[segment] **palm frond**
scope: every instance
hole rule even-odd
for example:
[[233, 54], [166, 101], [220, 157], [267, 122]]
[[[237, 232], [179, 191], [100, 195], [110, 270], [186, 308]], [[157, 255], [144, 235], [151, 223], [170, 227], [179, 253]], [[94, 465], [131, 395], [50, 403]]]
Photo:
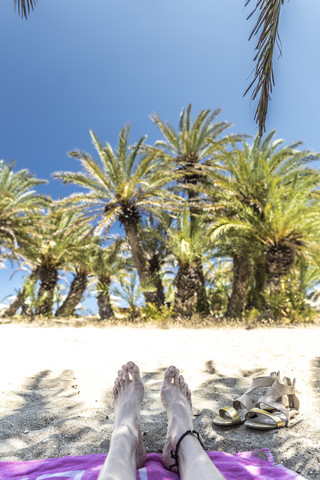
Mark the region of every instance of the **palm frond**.
[[156, 112], [152, 115], [150, 115], [150, 119], [156, 124], [163, 134], [169, 143], [169, 145], [172, 144], [172, 146], [176, 149], [180, 148], [179, 147], [179, 138], [177, 134], [176, 134], [174, 130], [168, 122], [163, 122], [157, 113]]
[[[245, 92], [245, 96], [253, 86], [252, 99], [254, 100], [260, 93], [260, 97], [254, 119], [259, 125], [259, 135], [261, 136], [266, 129], [265, 125], [268, 109], [268, 103], [271, 97], [272, 89], [275, 84], [273, 68], [273, 60], [275, 45], [277, 44], [281, 56], [281, 44], [278, 30], [281, 7], [285, 0], [257, 0], [256, 6], [253, 11], [248, 17], [248, 19], [258, 10], [260, 10], [260, 14], [252, 32], [250, 35], [249, 40], [260, 32], [256, 48], [257, 52], [254, 58], [256, 64], [254, 78]], [[245, 5], [247, 6], [251, 0], [247, 0]]]
[[[127, 182], [130, 177], [131, 177], [135, 161], [137, 158], [139, 154], [142, 149], [143, 144], [147, 137], [148, 136], [144, 136], [140, 138], [140, 139], [137, 143], [133, 148], [133, 150], [131, 154], [127, 160], [125, 164], [125, 178]], [[151, 152], [149, 152], [149, 156], [153, 156]]]
[[14, 4], [15, 10], [18, 9], [18, 14], [27, 19], [31, 11], [33, 11], [37, 4], [37, 0], [14, 0]]

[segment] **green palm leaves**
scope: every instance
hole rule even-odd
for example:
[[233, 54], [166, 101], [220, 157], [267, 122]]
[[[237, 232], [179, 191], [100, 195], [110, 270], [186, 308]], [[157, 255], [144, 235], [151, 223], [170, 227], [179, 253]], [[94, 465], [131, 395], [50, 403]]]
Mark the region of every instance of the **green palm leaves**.
[[191, 222], [190, 210], [187, 204], [185, 204], [183, 211], [178, 217], [173, 226], [172, 224], [168, 232], [168, 240], [167, 245], [169, 249], [181, 264], [187, 264], [194, 265], [208, 250], [208, 238], [206, 238], [202, 229], [204, 218], [203, 216], [199, 216], [195, 217], [194, 222]]
[[37, 179], [25, 169], [14, 172], [13, 170], [15, 162], [11, 161], [7, 165], [4, 160], [0, 160], [0, 247], [5, 248], [10, 248], [12, 253], [15, 251], [19, 241], [25, 236], [26, 230], [32, 222], [31, 219], [32, 215], [47, 204], [49, 200], [43, 195], [36, 194], [35, 187], [40, 184], [47, 183], [43, 180]]
[[53, 301], [55, 288], [58, 281], [58, 274], [60, 269], [65, 268], [72, 269], [75, 264], [79, 263], [79, 256], [85, 257], [88, 256], [92, 241], [92, 226], [87, 223], [79, 214], [76, 210], [71, 211], [67, 211], [64, 205], [51, 203], [53, 204], [48, 205], [46, 212], [33, 216], [33, 224], [27, 231], [25, 236], [20, 242], [19, 252], [38, 274], [36, 276], [40, 281], [35, 307], [35, 314], [48, 317], [52, 316]]
[[216, 176], [216, 181], [219, 186], [220, 201], [217, 205], [221, 212], [227, 212], [227, 216], [220, 218], [213, 227], [217, 235], [219, 230], [236, 229], [241, 236], [258, 222], [260, 234], [255, 237], [263, 244], [266, 240], [266, 229], [274, 228], [274, 238], [276, 242], [283, 236], [296, 217], [297, 213], [301, 211], [301, 216], [305, 216], [304, 211], [312, 211], [313, 206], [317, 204], [314, 200], [308, 201], [319, 180], [319, 174], [308, 166], [311, 161], [320, 157], [309, 150], [296, 150], [300, 142], [287, 146], [282, 146], [283, 140], [273, 140], [275, 132], [273, 131], [263, 140], [257, 135], [251, 147], [245, 143], [242, 150], [236, 148], [231, 152], [224, 152], [219, 155], [227, 172]]
[[70, 156], [77, 158], [81, 163], [83, 171], [78, 173], [66, 172], [58, 172], [54, 176], [61, 179], [65, 183], [74, 183], [88, 190], [88, 192], [72, 195], [71, 201], [83, 207], [85, 213], [93, 219], [99, 218], [99, 233], [111, 226], [115, 220], [119, 220], [124, 227], [131, 248], [142, 286], [146, 289], [148, 285], [151, 289], [145, 292], [146, 301], [161, 303], [154, 290], [152, 275], [146, 252], [144, 250], [140, 236], [138, 226], [140, 222], [141, 215], [148, 212], [158, 216], [164, 201], [169, 209], [173, 198], [172, 194], [164, 187], [172, 181], [172, 176], [166, 164], [153, 153], [143, 153], [142, 148], [146, 137], [142, 137], [135, 146], [129, 146], [129, 125], [121, 130], [117, 147], [115, 152], [109, 143], [104, 146], [95, 134], [91, 131], [92, 140], [100, 159], [100, 165], [88, 153], [77, 151], [71, 152]]
[[197, 194], [195, 186], [206, 182], [208, 170], [214, 169], [214, 153], [229, 143], [232, 138], [236, 140], [238, 136], [227, 136], [218, 139], [219, 135], [229, 128], [232, 124], [225, 121], [215, 122], [214, 121], [222, 109], [218, 109], [212, 112], [209, 110], [202, 110], [192, 123], [191, 118], [191, 111], [192, 107], [190, 103], [187, 109], [183, 109], [180, 115], [179, 128], [177, 133], [168, 122], [162, 121], [158, 114], [154, 113], [150, 118], [159, 128], [165, 139], [156, 142], [154, 147], [149, 147], [149, 151], [161, 156], [167, 162], [172, 165], [177, 174], [177, 178], [184, 186], [188, 193], [189, 200], [194, 199]]
[[70, 152], [70, 156], [79, 159], [84, 171], [78, 173], [68, 172], [56, 172], [53, 177], [62, 179], [63, 183], [75, 183], [89, 191], [85, 194], [72, 195], [72, 202], [81, 204], [88, 215], [92, 217], [100, 216], [100, 231], [108, 227], [117, 219], [124, 225], [130, 221], [137, 222], [141, 213], [146, 211], [157, 214], [161, 199], [169, 199], [168, 191], [160, 191], [171, 179], [168, 170], [155, 156], [142, 155], [141, 147], [147, 137], [142, 137], [135, 146], [129, 146], [129, 135], [130, 129], [127, 125], [120, 133], [117, 149], [114, 151], [109, 143], [104, 146], [95, 134], [90, 130], [91, 137], [96, 150], [100, 158], [100, 165], [90, 155], [84, 152], [76, 151]]
[[[232, 152], [224, 153], [220, 156], [227, 174], [217, 176], [218, 191], [217, 195], [219, 199], [217, 206], [218, 216], [212, 228], [213, 240], [221, 242], [225, 251], [234, 258], [234, 264], [237, 268], [237, 277], [234, 271], [234, 281], [239, 280], [240, 284], [234, 287], [235, 295], [242, 289], [242, 298], [246, 297], [241, 279], [246, 279], [246, 289], [249, 288], [248, 278], [251, 274], [251, 267], [254, 266], [256, 271], [265, 269], [266, 279], [272, 289], [276, 290], [280, 279], [292, 271], [298, 256], [304, 255], [315, 259], [319, 252], [318, 248], [320, 208], [315, 189], [319, 183], [319, 174], [306, 164], [320, 156], [308, 150], [301, 151], [296, 149], [301, 143], [282, 147], [282, 140], [273, 141], [274, 131], [263, 140], [257, 135], [251, 147], [245, 143], [243, 149], [236, 149]], [[240, 315], [245, 303], [237, 302], [237, 307], [232, 306], [232, 314]]]
[[[175, 314], [189, 317], [195, 312], [208, 314], [211, 305], [227, 305], [227, 316], [240, 316], [245, 308], [271, 309], [277, 294], [285, 295], [287, 285], [295, 289], [291, 298], [299, 297], [300, 307], [304, 308], [303, 294], [296, 295], [300, 280], [311, 267], [319, 271], [320, 206], [319, 193], [320, 174], [309, 165], [311, 161], [319, 159], [320, 155], [300, 148], [301, 142], [286, 145], [275, 137], [274, 131], [263, 138], [258, 135], [250, 145], [238, 136], [222, 136], [229, 123], [215, 121], [219, 111], [203, 110], [192, 122], [190, 105], [181, 113], [178, 131], [154, 113], [152, 118], [165, 136], [152, 146], [146, 145], [144, 136], [134, 146], [129, 143], [129, 127], [122, 128], [116, 148], [112, 148], [108, 141], [104, 146], [92, 131], [91, 137], [99, 158], [78, 150], [69, 154], [80, 162], [82, 169], [77, 172], [56, 172], [54, 177], [79, 186], [82, 191], [56, 203], [34, 193], [34, 188], [41, 182], [24, 170], [13, 172], [13, 163], [0, 162], [0, 238], [2, 247], [13, 256], [20, 254], [32, 269], [35, 315], [52, 316], [54, 292], [61, 271], [74, 273], [74, 277], [68, 296], [55, 314], [71, 315], [86, 289], [89, 275], [94, 277], [101, 319], [113, 315], [110, 296], [114, 273], [123, 278], [135, 268], [146, 303], [161, 307], [173, 292]], [[232, 275], [218, 295], [213, 292], [206, 277], [217, 258], [232, 259], [233, 268]], [[122, 238], [106, 246], [104, 235], [115, 221], [122, 225], [130, 252], [122, 253]], [[10, 312], [24, 304], [30, 287], [21, 291]], [[220, 298], [228, 289], [231, 293], [228, 298]]]

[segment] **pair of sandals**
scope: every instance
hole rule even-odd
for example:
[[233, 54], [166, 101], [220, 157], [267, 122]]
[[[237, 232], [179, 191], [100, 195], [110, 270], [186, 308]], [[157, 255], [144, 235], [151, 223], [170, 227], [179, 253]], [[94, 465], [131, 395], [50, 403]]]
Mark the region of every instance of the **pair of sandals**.
[[[259, 377], [253, 379], [251, 384], [247, 391], [240, 397], [233, 401], [232, 407], [226, 407], [219, 410], [219, 415], [213, 419], [213, 424], [221, 426], [228, 426], [244, 424], [248, 427], [256, 429], [265, 430], [280, 428], [287, 426], [291, 418], [295, 417], [299, 412], [299, 401], [295, 393], [295, 378], [292, 382], [288, 377], [284, 377], [282, 381], [280, 379], [280, 372], [271, 372], [269, 376]], [[251, 399], [250, 395], [255, 389], [268, 387], [265, 393], [255, 404]]]

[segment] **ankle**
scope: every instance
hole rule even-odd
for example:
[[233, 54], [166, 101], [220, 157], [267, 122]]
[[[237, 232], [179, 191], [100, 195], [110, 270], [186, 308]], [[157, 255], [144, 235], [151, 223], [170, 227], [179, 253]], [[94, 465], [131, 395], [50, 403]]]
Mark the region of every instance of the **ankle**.
[[185, 432], [190, 430], [191, 432], [193, 429], [193, 425], [191, 419], [190, 422], [182, 422], [184, 423], [178, 422], [173, 422], [169, 423], [170, 426], [168, 430], [169, 430], [172, 441], [174, 445], [178, 442], [181, 437]]
[[125, 421], [121, 421], [123, 422], [120, 422], [116, 425], [112, 434], [112, 441], [115, 442], [122, 441], [126, 441], [130, 444], [138, 444], [139, 432], [138, 426], [137, 428], [134, 423]]

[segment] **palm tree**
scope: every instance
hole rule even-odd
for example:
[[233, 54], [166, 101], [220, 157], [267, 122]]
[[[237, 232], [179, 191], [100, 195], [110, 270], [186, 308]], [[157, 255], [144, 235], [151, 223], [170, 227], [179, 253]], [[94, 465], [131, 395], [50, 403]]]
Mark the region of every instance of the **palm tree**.
[[37, 269], [37, 272], [40, 283], [35, 314], [50, 317], [52, 314], [54, 292], [58, 279], [58, 272], [65, 265], [69, 263], [72, 257], [81, 247], [87, 241], [88, 231], [87, 223], [81, 218], [76, 210], [67, 212], [62, 204], [53, 204], [47, 208], [46, 214], [34, 218], [34, 227], [30, 229], [29, 234], [21, 243], [21, 254], [31, 263], [32, 267]]
[[84, 223], [82, 226], [77, 229], [77, 234], [80, 241], [77, 248], [73, 248], [68, 256], [70, 260], [64, 265], [64, 269], [69, 272], [73, 270], [73, 279], [71, 283], [69, 291], [62, 304], [58, 308], [55, 313], [55, 317], [69, 317], [73, 315], [85, 292], [88, 285], [89, 276], [92, 275], [92, 270], [91, 266], [92, 262], [92, 258], [95, 252], [99, 242], [98, 237], [94, 236], [92, 230], [92, 225]]
[[161, 300], [157, 295], [155, 283], [151, 273], [147, 255], [143, 247], [139, 229], [139, 224], [143, 215], [148, 212], [157, 216], [165, 204], [168, 209], [172, 201], [172, 195], [164, 187], [171, 181], [172, 177], [165, 164], [151, 154], [141, 155], [141, 147], [145, 140], [145, 136], [141, 138], [135, 146], [129, 147], [129, 126], [125, 126], [120, 133], [118, 146], [115, 153], [108, 142], [104, 148], [96, 135], [91, 131], [92, 140], [100, 158], [101, 166], [87, 153], [78, 151], [71, 152], [70, 156], [79, 159], [84, 169], [84, 172], [56, 172], [53, 177], [62, 179], [63, 183], [72, 183], [88, 189], [88, 193], [80, 193], [72, 195], [69, 199], [72, 203], [81, 206], [87, 215], [93, 218], [99, 218], [100, 232], [109, 227], [117, 220], [123, 225], [145, 295], [146, 302], [161, 304]]
[[18, 292], [15, 298], [1, 315], [1, 317], [13, 317], [22, 306], [22, 309], [26, 307], [25, 300], [30, 296], [30, 291], [34, 289], [34, 283], [38, 280], [39, 274], [38, 267], [35, 267], [28, 276], [24, 282], [23, 286]]
[[[307, 165], [309, 161], [320, 157], [308, 150], [297, 150], [301, 142], [280, 148], [283, 140], [273, 141], [274, 130], [263, 141], [258, 134], [251, 146], [244, 144], [243, 149], [235, 149], [230, 153], [223, 152], [221, 158], [227, 174], [216, 175], [216, 181], [219, 186], [220, 203], [218, 207], [221, 217], [213, 225], [214, 239], [220, 237], [226, 253], [234, 258], [234, 273], [232, 294], [228, 305], [227, 316], [239, 316], [244, 308], [253, 266], [256, 273], [261, 277], [261, 271], [272, 277], [272, 270], [278, 271], [281, 277], [288, 272], [294, 263], [301, 235], [308, 238], [311, 226], [305, 222], [318, 207], [314, 198], [310, 204], [311, 193], [319, 183], [319, 174]], [[306, 209], [310, 209], [301, 225], [292, 223], [305, 214]], [[304, 232], [297, 236], [296, 232], [300, 230]], [[256, 278], [256, 283], [261, 285], [261, 281]], [[276, 259], [284, 265], [276, 264]], [[261, 268], [255, 268], [258, 264]]]
[[[281, 293], [283, 279], [286, 279], [296, 266], [298, 259], [304, 258], [309, 263], [319, 264], [320, 246], [319, 242], [320, 226], [320, 208], [319, 199], [314, 197], [313, 193], [315, 185], [310, 181], [300, 180], [290, 186], [285, 186], [275, 182], [269, 191], [268, 200], [265, 207], [263, 220], [251, 207], [244, 207], [236, 220], [228, 220], [227, 230], [232, 231], [232, 236], [238, 236], [245, 244], [245, 240], [256, 246], [258, 252], [263, 252], [264, 262], [264, 268], [266, 272], [265, 292], [269, 292], [267, 296], [275, 298]], [[216, 229], [226, 229], [222, 219], [217, 222]], [[267, 301], [266, 308], [270, 309]]]
[[88, 278], [89, 274], [85, 267], [76, 267], [74, 276], [70, 286], [69, 292], [61, 305], [57, 309], [55, 313], [55, 317], [61, 318], [68, 317], [72, 316], [82, 299], [88, 284]]
[[[257, 223], [252, 222], [252, 232], [264, 247], [265, 255], [265, 263], [268, 274], [271, 293], [278, 290], [281, 278], [289, 274], [296, 263], [298, 256], [303, 256], [312, 261], [318, 262], [320, 250], [319, 238], [320, 228], [320, 207], [319, 198], [314, 197], [315, 182], [311, 179], [302, 181], [298, 179], [291, 187], [279, 186], [275, 185], [270, 191], [268, 204], [266, 206], [264, 223], [259, 217]], [[319, 185], [319, 177], [315, 175], [315, 179]]]
[[[190, 221], [193, 222], [196, 215], [202, 212], [205, 207], [205, 198], [201, 192], [210, 186], [212, 177], [208, 173], [216, 170], [215, 156], [216, 152], [224, 150], [231, 141], [235, 142], [241, 138], [239, 135], [229, 135], [218, 138], [225, 130], [233, 125], [225, 121], [215, 122], [216, 117], [221, 113], [221, 108], [214, 111], [202, 110], [192, 123], [191, 116], [192, 105], [190, 103], [187, 108], [181, 111], [178, 132], [167, 122], [162, 121], [158, 114], [154, 113], [150, 118], [159, 128], [163, 134], [164, 140], [157, 141], [154, 147], [148, 147], [150, 151], [154, 152], [171, 165], [176, 174], [176, 179], [187, 195], [190, 212]], [[208, 308], [202, 263], [199, 257], [194, 267], [197, 272], [197, 276], [200, 281], [199, 286], [199, 308], [202, 304], [202, 311], [206, 312]]]
[[116, 240], [108, 246], [103, 248], [98, 243], [91, 257], [90, 268], [92, 273], [97, 279], [97, 283], [95, 287], [97, 294], [97, 300], [99, 311], [99, 315], [101, 320], [109, 319], [114, 316], [110, 295], [110, 289], [112, 280], [121, 279], [124, 274], [125, 269], [128, 265], [128, 258], [124, 255], [123, 248], [124, 240], [121, 238]]
[[223, 219], [218, 219], [213, 228], [214, 234], [212, 238], [215, 242], [215, 246], [219, 249], [219, 255], [225, 258], [232, 258], [232, 282], [231, 293], [227, 305], [227, 309], [225, 315], [228, 318], [237, 318], [241, 316], [246, 303], [247, 295], [251, 279], [254, 266], [259, 257], [260, 251], [256, 243], [243, 236], [241, 231], [231, 229], [223, 231], [223, 226], [221, 231], [219, 230], [222, 225]]
[[167, 246], [166, 242], [167, 238], [166, 228], [170, 228], [170, 224], [172, 219], [166, 212], [163, 212], [159, 219], [154, 219], [152, 215], [147, 216], [141, 224], [139, 229], [142, 241], [143, 247], [146, 252], [151, 274], [157, 289], [157, 293], [158, 297], [161, 301], [162, 306], [165, 302], [165, 296], [162, 279], [162, 268], [166, 260], [168, 252], [167, 251]]
[[174, 300], [174, 308], [179, 315], [190, 317], [196, 310], [197, 305], [200, 280], [197, 273], [197, 264], [200, 257], [201, 259], [208, 250], [208, 239], [203, 228], [203, 216], [194, 217], [194, 222], [190, 222], [190, 210], [186, 203], [182, 214], [178, 216], [175, 228], [171, 227], [167, 234], [168, 236], [167, 247], [177, 262], [178, 271], [177, 271], [174, 282], [176, 289]]
[[177, 174], [176, 178], [187, 193], [191, 216], [197, 213], [196, 207], [200, 197], [197, 187], [200, 183], [206, 184], [208, 170], [214, 169], [215, 166], [213, 162], [214, 155], [217, 150], [221, 150], [230, 143], [230, 139], [236, 140], [238, 136], [226, 136], [219, 139], [218, 136], [233, 124], [223, 121], [214, 123], [215, 118], [220, 114], [222, 110], [218, 109], [212, 112], [209, 110], [202, 110], [192, 123], [191, 118], [191, 112], [192, 106], [190, 103], [187, 108], [182, 110], [180, 116], [178, 133], [168, 122], [162, 121], [157, 112], [150, 116], [151, 120], [157, 125], [163, 135], [164, 139], [157, 141], [153, 147], [147, 146], [148, 151], [154, 153], [162, 158], [171, 165]]
[[12, 161], [7, 164], [4, 160], [0, 160], [0, 253], [3, 255], [9, 252], [11, 256], [16, 254], [19, 244], [23, 238], [25, 238], [32, 221], [33, 214], [43, 208], [49, 201], [45, 195], [36, 194], [34, 187], [48, 182], [36, 178], [26, 169], [19, 170], [15, 172], [13, 170], [16, 162]]
[[[259, 135], [261, 137], [266, 129], [265, 125], [268, 109], [268, 103], [271, 96], [272, 88], [275, 84], [274, 80], [273, 65], [274, 50], [277, 43], [281, 56], [281, 45], [279, 35], [279, 21], [281, 8], [285, 0], [256, 0], [256, 5], [253, 11], [248, 17], [248, 19], [258, 10], [260, 10], [259, 16], [250, 36], [249, 40], [260, 32], [256, 48], [257, 52], [254, 58], [256, 65], [254, 79], [250, 84], [244, 95], [253, 87], [252, 98], [253, 100], [260, 94], [258, 105], [254, 118], [259, 125]], [[251, 0], [247, 0], [245, 5], [247, 6]]]
[[126, 275], [121, 276], [113, 287], [112, 290], [113, 297], [122, 304], [125, 302], [129, 307], [125, 307], [129, 314], [129, 320], [134, 321], [139, 315], [138, 305], [141, 304], [141, 298], [142, 294], [141, 283], [139, 283], [136, 271], [126, 271]]

